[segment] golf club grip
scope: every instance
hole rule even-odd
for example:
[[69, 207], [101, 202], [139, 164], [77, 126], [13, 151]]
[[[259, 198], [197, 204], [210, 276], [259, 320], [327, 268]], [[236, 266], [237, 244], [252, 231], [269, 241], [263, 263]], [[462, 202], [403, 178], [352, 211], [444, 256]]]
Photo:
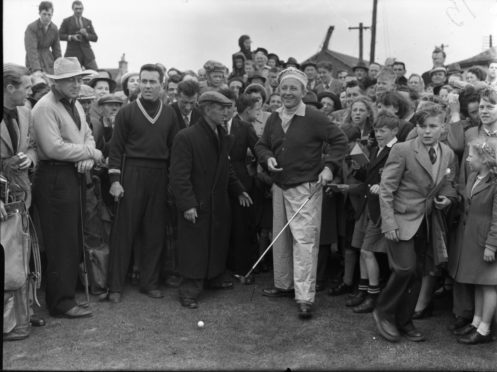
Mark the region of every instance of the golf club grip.
[[250, 270], [245, 276], [245, 278], [248, 277], [261, 261], [267, 253], [272, 247], [275, 243], [279, 237], [285, 230], [293, 220], [304, 207], [308, 202], [317, 192], [317, 191], [321, 189], [321, 184], [319, 184], [316, 188], [306, 199], [294, 214], [287, 222], [263, 253], [255, 263]]

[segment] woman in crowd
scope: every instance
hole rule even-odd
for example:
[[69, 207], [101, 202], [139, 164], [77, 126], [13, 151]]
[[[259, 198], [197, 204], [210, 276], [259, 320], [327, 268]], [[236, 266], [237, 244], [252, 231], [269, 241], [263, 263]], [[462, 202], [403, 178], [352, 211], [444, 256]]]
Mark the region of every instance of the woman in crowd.
[[470, 84], [474, 85], [478, 82], [481, 82], [486, 80], [487, 75], [485, 71], [479, 66], [471, 66], [466, 72], [466, 82], [470, 83]]
[[424, 81], [422, 77], [418, 74], [412, 73], [409, 77], [408, 82], [408, 86], [409, 88], [414, 90], [419, 93], [423, 93], [425, 89]]
[[333, 114], [333, 112], [343, 109], [339, 98], [333, 93], [328, 91], [324, 91], [319, 93], [317, 97], [319, 102], [322, 106], [321, 110], [326, 114], [329, 119], [335, 122], [338, 120]]
[[133, 101], [137, 98], [140, 91], [139, 88], [139, 73], [135, 72], [130, 72], [123, 75], [121, 79], [121, 83], [123, 91], [128, 100], [125, 104]]

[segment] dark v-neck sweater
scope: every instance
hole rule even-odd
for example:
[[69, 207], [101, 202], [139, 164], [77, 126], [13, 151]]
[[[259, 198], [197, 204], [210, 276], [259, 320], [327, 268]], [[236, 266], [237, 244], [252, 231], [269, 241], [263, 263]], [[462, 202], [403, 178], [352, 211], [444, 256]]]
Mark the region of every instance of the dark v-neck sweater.
[[[176, 116], [172, 108], [164, 104], [159, 117], [155, 123], [151, 123], [145, 116], [139, 107], [137, 101], [135, 101], [121, 108], [116, 116], [113, 135], [110, 143], [109, 160], [109, 166], [111, 182], [119, 180], [119, 174], [110, 170], [119, 170], [121, 166], [121, 161], [123, 154], [129, 159], [169, 160], [172, 144], [179, 127]], [[151, 102], [139, 98], [147, 113], [153, 118], [158, 112], [160, 104], [159, 101]]]

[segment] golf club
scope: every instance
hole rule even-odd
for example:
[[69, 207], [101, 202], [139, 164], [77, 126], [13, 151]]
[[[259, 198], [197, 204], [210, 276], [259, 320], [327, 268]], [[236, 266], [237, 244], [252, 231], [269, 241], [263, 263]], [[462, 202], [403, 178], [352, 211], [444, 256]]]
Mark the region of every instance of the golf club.
[[254, 264], [247, 274], [243, 276], [235, 274], [234, 276], [243, 284], [248, 284], [247, 279], [253, 271], [262, 260], [267, 253], [272, 247], [280, 236], [285, 230], [293, 220], [300, 212], [309, 201], [318, 191], [322, 189], [322, 185], [318, 184], [315, 189], [306, 199], [300, 206], [290, 219], [287, 222], [270, 244]]

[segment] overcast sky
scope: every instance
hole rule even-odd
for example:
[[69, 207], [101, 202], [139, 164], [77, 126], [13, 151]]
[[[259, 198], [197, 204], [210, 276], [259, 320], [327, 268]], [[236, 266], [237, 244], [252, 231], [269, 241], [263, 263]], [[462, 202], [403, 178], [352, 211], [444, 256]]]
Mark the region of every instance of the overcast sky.
[[[301, 61], [316, 53], [322, 44], [328, 26], [335, 25], [335, 30], [330, 43], [330, 49], [358, 57], [359, 51], [358, 31], [349, 31], [348, 27], [357, 25], [362, 21], [366, 27], [371, 25], [373, 0], [133, 0], [82, 0], [85, 7], [83, 15], [91, 20], [100, 39], [92, 45], [100, 68], [114, 68], [124, 52], [129, 63], [129, 70], [137, 70], [143, 63], [161, 62], [168, 68], [199, 69], [208, 58], [218, 60], [231, 67], [231, 54], [238, 50], [237, 39], [242, 34], [249, 34], [253, 40], [252, 49], [263, 47], [285, 59], [292, 56]], [[431, 51], [435, 45], [447, 44], [447, 63], [473, 56], [482, 51], [489, 34], [493, 34], [495, 46], [497, 42], [497, 0], [379, 0], [376, 53], [376, 60], [382, 64], [389, 55], [406, 63], [408, 72], [423, 72], [431, 67]], [[38, 0], [3, 0], [4, 61], [25, 64], [24, 33], [27, 25], [38, 18]], [[53, 21], [58, 27], [64, 18], [72, 15], [71, 0], [52, 0], [54, 7]], [[371, 32], [367, 29], [364, 33], [364, 57], [368, 61]], [[61, 42], [62, 52], [66, 50], [66, 42]]]

